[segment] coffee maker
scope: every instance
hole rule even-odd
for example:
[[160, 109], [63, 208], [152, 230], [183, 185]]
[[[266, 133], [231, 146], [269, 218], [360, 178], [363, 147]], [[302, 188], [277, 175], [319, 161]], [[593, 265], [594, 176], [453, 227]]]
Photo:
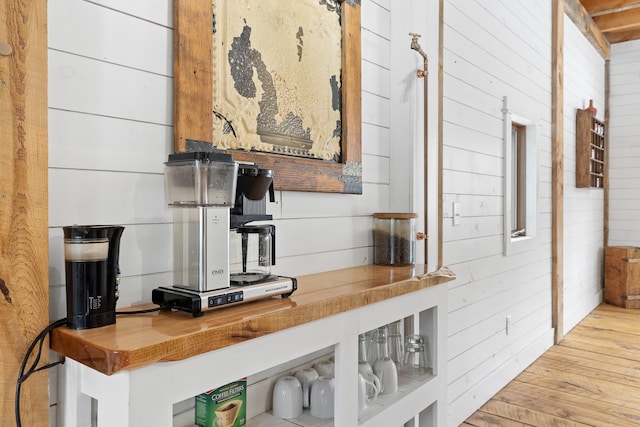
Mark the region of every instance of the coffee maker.
[[120, 226], [92, 225], [63, 226], [66, 282], [66, 299], [67, 313], [66, 322], [68, 327], [74, 329], [88, 329], [113, 324], [116, 320], [116, 304], [118, 297], [119, 276], [120, 272], [118, 263], [120, 239], [125, 227]]
[[[297, 289], [297, 283], [294, 278], [271, 275], [250, 282], [234, 280], [230, 270], [230, 230], [245, 226], [248, 222], [271, 219], [271, 215], [266, 215], [266, 192], [273, 202], [273, 172], [253, 165], [240, 165], [226, 152], [215, 150], [171, 154], [165, 165], [165, 193], [174, 215], [173, 227], [174, 286], [156, 288], [152, 292], [152, 300], [155, 304], [188, 312], [195, 317], [208, 310], [274, 296], [288, 297]], [[275, 249], [272, 257], [266, 262], [275, 263]], [[275, 226], [272, 234], [275, 243]]]

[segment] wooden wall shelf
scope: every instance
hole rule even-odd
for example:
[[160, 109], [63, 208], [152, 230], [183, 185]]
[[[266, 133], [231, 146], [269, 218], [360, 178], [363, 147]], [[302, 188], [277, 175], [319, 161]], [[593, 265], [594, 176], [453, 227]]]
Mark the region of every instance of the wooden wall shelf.
[[605, 124], [596, 118], [589, 111], [578, 109], [576, 119], [576, 187], [581, 188], [604, 188], [605, 168]]

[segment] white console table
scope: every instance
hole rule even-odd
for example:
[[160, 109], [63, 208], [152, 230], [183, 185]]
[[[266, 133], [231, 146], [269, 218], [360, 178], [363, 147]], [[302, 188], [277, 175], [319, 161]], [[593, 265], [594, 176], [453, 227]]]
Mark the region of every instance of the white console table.
[[[58, 420], [60, 426], [91, 426], [91, 397], [97, 401], [98, 426], [140, 426], [171, 427], [173, 404], [209, 390], [326, 348], [334, 348], [336, 388], [334, 425], [346, 427], [412, 424], [421, 426], [444, 426], [446, 422], [445, 339], [442, 329], [446, 318], [446, 286], [439, 286], [456, 278], [447, 268], [427, 275], [425, 266], [405, 267], [386, 267], [370, 265], [299, 277], [297, 291], [289, 298], [277, 298], [234, 306], [208, 312], [196, 319], [185, 313], [166, 311], [148, 314], [118, 317], [117, 324], [88, 330], [55, 329], [52, 334], [51, 349], [66, 356], [61, 386], [63, 397]], [[429, 338], [432, 373], [421, 378], [401, 378], [400, 392], [380, 399], [359, 420], [357, 406], [357, 335], [401, 318], [412, 319], [414, 329]], [[248, 421], [250, 426], [273, 425], [265, 414]]]

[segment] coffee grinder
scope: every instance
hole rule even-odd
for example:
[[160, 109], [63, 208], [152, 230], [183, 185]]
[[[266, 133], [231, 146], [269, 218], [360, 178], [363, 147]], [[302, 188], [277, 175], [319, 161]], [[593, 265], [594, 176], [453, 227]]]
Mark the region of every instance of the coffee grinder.
[[[165, 165], [165, 194], [174, 214], [173, 236], [174, 240], [174, 284], [170, 287], [160, 287], [152, 291], [152, 300], [155, 304], [188, 312], [198, 317], [206, 311], [226, 306], [279, 295], [287, 297], [296, 290], [297, 284], [294, 278], [270, 275], [262, 280], [234, 281], [230, 273], [230, 231], [255, 220], [271, 219], [271, 215], [266, 215], [266, 192], [269, 191], [270, 200], [273, 200], [273, 172], [250, 165], [239, 166], [228, 153], [218, 151], [199, 151], [171, 154]], [[268, 262], [275, 262], [275, 250], [273, 255]]]

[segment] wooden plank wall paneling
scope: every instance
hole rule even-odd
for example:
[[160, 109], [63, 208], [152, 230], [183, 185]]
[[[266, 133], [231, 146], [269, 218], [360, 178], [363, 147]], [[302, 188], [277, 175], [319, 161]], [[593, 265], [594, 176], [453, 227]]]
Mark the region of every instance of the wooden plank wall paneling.
[[[531, 337], [544, 335], [550, 325], [550, 228], [551, 124], [549, 120], [550, 98], [550, 6], [545, 2], [516, 1], [508, 8], [487, 6], [483, 1], [444, 0], [443, 90], [442, 109], [443, 161], [443, 264], [452, 265], [459, 278], [449, 289], [449, 343], [456, 350], [449, 355], [451, 410], [472, 408], [476, 392], [483, 396], [502, 384], [502, 368], [514, 355], [535, 354], [539, 343]], [[151, 288], [171, 283], [171, 212], [165, 205], [162, 190], [162, 164], [172, 149], [173, 11], [170, 0], [98, 0], [49, 0], [50, 70], [50, 270], [53, 319], [64, 315], [64, 272], [61, 226], [75, 223], [121, 223], [125, 225], [121, 251], [121, 304], [126, 305], [150, 300]], [[393, 209], [390, 203], [390, 181], [397, 176], [389, 161], [392, 152], [405, 149], [406, 141], [390, 140], [389, 116], [394, 107], [390, 99], [389, 74], [391, 48], [408, 50], [406, 38], [394, 44], [389, 34], [390, 0], [362, 1], [362, 104], [363, 196], [277, 192], [277, 202], [268, 206], [279, 232], [277, 273], [297, 275], [368, 263], [371, 256], [370, 212]], [[495, 172], [500, 169], [502, 148], [501, 101], [505, 93], [518, 114], [538, 122], [540, 141], [540, 234], [533, 247], [509, 257], [502, 256], [501, 179]], [[460, 227], [450, 226], [450, 207], [453, 200], [461, 201], [463, 220]], [[111, 37], [97, 42], [95, 28], [107, 28]], [[512, 314], [513, 332], [505, 336], [505, 315]]]
[[[27, 1], [10, 0], [0, 3], [0, 43], [3, 47], [0, 57], [0, 133], [2, 140], [0, 147], [0, 341], [2, 345], [0, 349], [0, 426], [15, 426], [14, 409], [15, 386], [23, 356], [31, 342], [48, 323], [47, 177], [47, 57], [46, 32], [47, 2], [43, 0]], [[32, 375], [22, 388], [21, 403], [21, 419], [24, 426], [47, 426], [49, 419], [47, 373]], [[46, 361], [46, 345], [44, 351]]]
[[[605, 146], [606, 148], [604, 162], [604, 201], [603, 212], [604, 218], [603, 237], [604, 247], [608, 247], [609, 237], [609, 220], [610, 216], [609, 211], [609, 198], [610, 164], [609, 160], [610, 154], [610, 86], [610, 60], [605, 60], [605, 112], [604, 116], [605, 128], [609, 130], [605, 135]], [[604, 271], [602, 275], [604, 281]]]
[[[458, 279], [449, 286], [449, 300], [447, 352], [448, 401], [449, 425], [457, 425], [484, 399], [488, 399], [522, 368], [518, 365], [540, 354], [551, 342], [551, 115], [551, 2], [510, 2], [510, 8], [493, 7], [499, 3], [447, 0], [444, 4], [443, 106], [443, 263], [456, 271]], [[502, 102], [505, 95], [511, 112], [534, 123], [537, 131], [538, 229], [535, 238], [515, 245], [512, 253], [505, 257], [503, 243], [503, 158], [504, 146]], [[461, 225], [452, 226], [451, 207], [453, 201], [460, 202]], [[507, 335], [506, 317], [511, 315], [511, 326]]]
[[609, 229], [608, 244], [612, 246], [640, 246], [640, 175], [640, 126], [638, 125], [640, 117], [640, 75], [636, 72], [640, 66], [640, 40], [612, 45], [612, 53], [609, 68], [610, 78], [609, 163], [610, 172], [608, 197], [609, 209]]
[[[172, 284], [172, 213], [163, 199], [163, 163], [173, 150], [173, 8], [170, 0], [137, 0], [133, 2], [118, 0], [49, 0], [49, 101], [50, 129], [49, 260], [51, 304], [51, 319], [65, 316], [62, 227], [73, 223], [96, 224], [121, 224], [125, 226], [120, 249], [121, 284], [119, 307], [150, 301], [152, 289]], [[371, 212], [389, 211], [390, 156], [391, 150], [389, 132], [390, 7], [389, 0], [362, 1], [362, 38], [363, 78], [362, 108], [363, 120], [363, 196], [292, 192], [276, 192], [276, 202], [267, 206], [278, 230], [277, 264], [273, 271], [293, 276], [370, 263], [372, 254]], [[57, 399], [55, 392], [52, 397], [54, 425]], [[95, 28], [103, 28], [110, 36], [101, 38]]]
[[[443, 104], [443, 94], [444, 88], [443, 84], [444, 78], [444, 27], [445, 23], [444, 6], [444, 0], [439, 0], [439, 16], [438, 39], [439, 43], [438, 52], [438, 102], [437, 107], [438, 111], [437, 130], [438, 160], [438, 214], [437, 257], [438, 261], [437, 266], [439, 269], [443, 265], [444, 253], [443, 249], [444, 209], [443, 161], [444, 159]], [[427, 212], [430, 210], [424, 208]]]
[[564, 171], [563, 208], [564, 214], [563, 237], [563, 294], [564, 298], [563, 317], [564, 331], [568, 331], [597, 306], [602, 299], [603, 275], [603, 260], [604, 194], [603, 189], [576, 188], [576, 145], [585, 141], [576, 141], [576, 110], [585, 108], [592, 98], [598, 110], [596, 118], [603, 120], [606, 113], [605, 102], [605, 60], [584, 36], [581, 30], [565, 15], [564, 26], [563, 96], [564, 100], [563, 128], [564, 142]]

